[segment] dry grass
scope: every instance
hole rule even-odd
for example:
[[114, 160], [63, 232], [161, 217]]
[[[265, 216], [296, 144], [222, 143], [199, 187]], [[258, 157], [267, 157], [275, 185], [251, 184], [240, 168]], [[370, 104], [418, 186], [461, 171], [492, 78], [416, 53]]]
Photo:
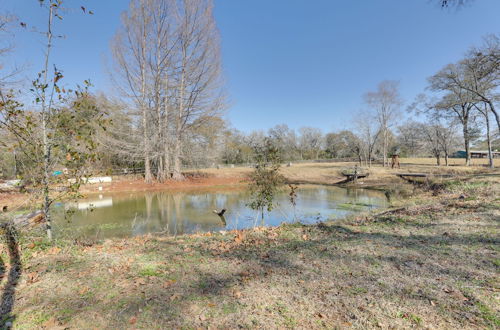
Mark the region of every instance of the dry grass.
[[[450, 159], [450, 166], [436, 166], [435, 159], [425, 158], [404, 158], [400, 160], [401, 168], [399, 169], [384, 168], [379, 164], [375, 164], [371, 167], [367, 169], [371, 176], [363, 180], [364, 186], [377, 185], [399, 182], [399, 179], [394, 175], [397, 173], [407, 173], [448, 174], [464, 175], [465, 174], [477, 174], [495, 172], [486, 167], [487, 163], [487, 159], [474, 159], [471, 167], [463, 166], [465, 159]], [[290, 181], [295, 182], [329, 184], [335, 184], [345, 179], [341, 173], [343, 170], [354, 167], [358, 163], [352, 162], [337, 162], [335, 163], [302, 163], [294, 164], [290, 167], [284, 166], [281, 169], [282, 174]], [[249, 167], [234, 167], [236, 168], [205, 169], [199, 171], [212, 176], [224, 178], [231, 178], [236, 177], [243, 178], [249, 174], [253, 169]], [[496, 168], [500, 167], [500, 159], [495, 159]]]
[[[11, 319], [17, 328], [147, 328], [264, 328], [444, 328], [499, 328], [499, 227], [500, 213], [499, 186], [491, 180], [494, 176], [465, 177], [443, 183], [445, 190], [435, 197], [431, 192], [422, 192], [408, 199], [397, 201], [393, 211], [372, 215], [368, 214], [323, 225], [309, 226], [293, 225], [228, 233], [174, 237], [142, 237], [126, 240], [110, 240], [86, 248], [66, 241], [57, 242], [55, 246], [48, 245], [44, 240], [23, 238], [21, 246], [23, 266]], [[313, 176], [323, 169], [322, 176], [332, 171], [331, 164], [305, 164], [290, 169], [292, 175], [297, 168], [309, 169]], [[241, 169], [230, 169], [233, 174]], [[2, 258], [8, 260], [4, 250]]]

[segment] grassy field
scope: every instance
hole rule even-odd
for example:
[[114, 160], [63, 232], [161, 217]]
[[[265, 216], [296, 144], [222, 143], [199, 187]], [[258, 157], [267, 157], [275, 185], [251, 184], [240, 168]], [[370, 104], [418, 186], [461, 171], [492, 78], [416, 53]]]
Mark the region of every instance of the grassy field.
[[[4, 245], [2, 252], [3, 267], [2, 300], [3, 322], [11, 322], [15, 328], [79, 329], [106, 328], [156, 329], [235, 328], [444, 328], [500, 328], [499, 233], [500, 209], [499, 172], [480, 167], [468, 168], [453, 166], [448, 168], [405, 162], [402, 168], [416, 172], [435, 171], [460, 174], [455, 178], [415, 186], [412, 196], [394, 201], [390, 209], [313, 226], [285, 225], [275, 228], [256, 228], [252, 230], [174, 237], [146, 236], [125, 240], [108, 240], [104, 242], [82, 242], [60, 241], [50, 244], [41, 237], [26, 235], [19, 236], [18, 258]], [[333, 181], [339, 170], [352, 164], [300, 164], [284, 169], [286, 177], [304, 181]], [[391, 170], [375, 167], [365, 184], [387, 182], [392, 186], [398, 179]], [[248, 169], [205, 170], [217, 176], [243, 176]]]
[[[367, 185], [383, 185], [394, 182], [401, 182], [394, 174], [411, 172], [416, 173], [439, 174], [477, 174], [491, 171], [486, 167], [488, 159], [473, 159], [474, 166], [464, 166], [465, 159], [450, 159], [450, 166], [436, 166], [435, 159], [427, 158], [403, 158], [400, 162], [402, 167], [398, 169], [384, 168], [380, 165], [374, 165], [369, 168], [362, 168], [369, 172], [370, 176], [362, 181]], [[341, 172], [347, 169], [351, 169], [358, 163], [352, 162], [338, 162], [334, 163], [298, 163], [291, 166], [283, 166], [280, 171], [289, 181], [296, 182], [334, 184], [345, 179]], [[249, 174], [253, 169], [249, 167], [234, 167], [236, 168], [206, 169], [196, 171], [217, 177], [228, 178], [239, 177], [243, 178]], [[500, 168], [500, 159], [495, 159], [495, 166]]]

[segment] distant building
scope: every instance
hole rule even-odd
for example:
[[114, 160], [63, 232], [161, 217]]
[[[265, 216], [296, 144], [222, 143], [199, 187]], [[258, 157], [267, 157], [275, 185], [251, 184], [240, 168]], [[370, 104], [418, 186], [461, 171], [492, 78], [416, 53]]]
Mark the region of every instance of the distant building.
[[[475, 151], [470, 151], [471, 158], [488, 158], [488, 151], [478, 150], [473, 150]], [[465, 158], [466, 156], [466, 152], [464, 151], [456, 151], [453, 156], [457, 158]], [[500, 151], [495, 151], [497, 150], [493, 151], [492, 150], [493, 158], [500, 158]]]
[[[471, 158], [488, 158], [488, 151], [471, 151]], [[498, 151], [492, 151], [493, 158], [500, 158], [500, 152]]]

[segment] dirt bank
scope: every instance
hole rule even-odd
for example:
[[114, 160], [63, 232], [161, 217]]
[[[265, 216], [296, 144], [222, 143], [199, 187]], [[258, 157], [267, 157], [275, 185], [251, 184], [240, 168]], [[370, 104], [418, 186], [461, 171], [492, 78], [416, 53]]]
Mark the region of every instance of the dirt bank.
[[[211, 176], [209, 177], [189, 177], [181, 181], [168, 181], [164, 183], [155, 182], [150, 184], [145, 183], [142, 179], [130, 179], [126, 177], [115, 179], [112, 183], [85, 185], [82, 190], [83, 193], [104, 192], [126, 192], [149, 191], [178, 190], [203, 189], [220, 189], [220, 187], [225, 187], [229, 189], [232, 187], [237, 187], [245, 184], [243, 177], [221, 177]], [[100, 185], [103, 190], [98, 190]]]

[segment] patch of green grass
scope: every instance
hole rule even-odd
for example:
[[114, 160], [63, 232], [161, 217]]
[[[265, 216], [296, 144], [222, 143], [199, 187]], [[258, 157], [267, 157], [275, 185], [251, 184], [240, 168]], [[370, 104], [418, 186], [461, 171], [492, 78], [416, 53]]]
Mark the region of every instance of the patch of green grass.
[[231, 314], [236, 313], [238, 309], [238, 305], [235, 303], [227, 303], [222, 305], [222, 313], [228, 315], [226, 314]]
[[365, 288], [361, 287], [352, 287], [348, 289], [349, 294], [354, 295], [365, 294], [369, 291]]
[[143, 267], [138, 273], [139, 276], [148, 277], [157, 277], [162, 275], [162, 273], [158, 268], [156, 265], [147, 265]]
[[372, 205], [364, 203], [359, 203], [354, 202], [350, 203], [342, 203], [337, 205], [336, 207], [340, 209], [346, 210], [350, 210], [357, 211], [363, 210], [368, 207], [371, 207]]
[[399, 318], [405, 319], [415, 324], [416, 325], [421, 325], [422, 323], [422, 319], [420, 316], [410, 313], [398, 312], [396, 316]]
[[74, 309], [69, 308], [65, 308], [61, 310], [58, 313], [60, 316], [61, 321], [69, 321], [74, 314], [76, 314], [77, 311]]
[[489, 183], [484, 181], [466, 182], [459, 180], [450, 180], [452, 181], [447, 181], [443, 183], [446, 188], [451, 191], [456, 191], [473, 192], [478, 189], [486, 187], [490, 185]]
[[495, 316], [495, 312], [491, 310], [488, 306], [484, 304], [479, 301], [476, 301], [475, 304], [480, 312], [482, 317], [485, 321], [487, 323], [493, 328], [497, 328], [500, 327], [500, 319], [496, 314]]
[[283, 319], [283, 325], [288, 328], [294, 328], [298, 325], [297, 320], [295, 320], [290, 314], [290, 312], [285, 304], [283, 303], [277, 302], [273, 307], [273, 308]]
[[380, 217], [377, 217], [375, 220], [376, 223], [383, 224], [402, 224], [407, 222], [407, 219], [403, 217], [384, 216]]
[[44, 312], [39, 312], [41, 311], [34, 313], [36, 314], [32, 315], [32, 322], [37, 325], [41, 325], [50, 319], [50, 315]]

